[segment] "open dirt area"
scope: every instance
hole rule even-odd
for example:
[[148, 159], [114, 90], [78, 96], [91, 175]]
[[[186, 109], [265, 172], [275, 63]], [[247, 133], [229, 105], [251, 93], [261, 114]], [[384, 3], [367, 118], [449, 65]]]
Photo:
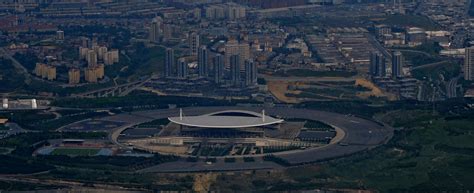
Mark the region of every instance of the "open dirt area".
[[288, 90], [288, 86], [296, 83], [293, 83], [285, 81], [281, 81], [277, 80], [279, 81], [268, 81], [268, 88], [271, 93], [279, 100], [288, 103], [297, 103], [301, 102], [297, 99], [292, 97], [287, 97], [285, 94], [287, 93], [300, 94], [301, 91], [290, 91]]
[[367, 80], [362, 78], [358, 78], [357, 80], [356, 78], [356, 86], [360, 85], [361, 86], [369, 89], [372, 91], [365, 92], [361, 92], [357, 94], [358, 97], [363, 98], [367, 98], [371, 96], [380, 97], [386, 97], [390, 100], [396, 100], [396, 96], [395, 96], [392, 94], [384, 92], [374, 84], [371, 82]]

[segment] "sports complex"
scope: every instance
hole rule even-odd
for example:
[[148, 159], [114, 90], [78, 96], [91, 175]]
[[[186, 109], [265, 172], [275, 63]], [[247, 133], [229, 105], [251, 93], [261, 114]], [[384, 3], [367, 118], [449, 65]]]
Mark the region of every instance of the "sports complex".
[[[88, 122], [100, 123], [117, 126], [109, 129], [109, 140], [120, 149], [136, 150], [144, 152], [174, 155], [185, 158], [207, 159], [212, 158], [216, 160], [233, 158], [237, 160], [252, 157], [256, 159], [270, 155], [293, 165], [312, 163], [343, 157], [371, 149], [387, 142], [393, 136], [393, 129], [375, 121], [345, 114], [314, 110], [285, 107], [221, 107], [190, 107], [179, 109], [162, 109], [118, 114], [90, 120], [84, 120], [61, 128], [66, 131], [72, 128], [77, 132], [81, 132], [77, 125], [85, 126], [83, 132], [91, 132]], [[182, 159], [179, 161], [160, 164], [147, 171], [158, 172], [188, 172], [192, 171], [265, 169], [279, 167], [267, 161], [244, 163], [226, 163], [220, 162], [210, 165], [205, 162], [188, 163]], [[100, 124], [93, 127], [100, 128]]]
[[290, 119], [276, 118], [265, 114], [265, 110], [258, 112], [247, 110], [224, 110], [200, 115], [186, 116], [186, 112], [180, 109], [179, 116], [171, 117], [167, 117], [168, 123], [161, 126], [161, 131], [152, 137], [142, 139], [124, 140], [125, 143], [136, 148], [153, 152], [178, 155], [183, 156], [194, 156], [217, 157], [224, 156], [228, 157], [251, 156], [259, 156], [267, 154], [307, 148], [324, 146], [330, 143], [334, 143], [341, 139], [345, 135], [344, 131], [318, 121], [303, 119]]

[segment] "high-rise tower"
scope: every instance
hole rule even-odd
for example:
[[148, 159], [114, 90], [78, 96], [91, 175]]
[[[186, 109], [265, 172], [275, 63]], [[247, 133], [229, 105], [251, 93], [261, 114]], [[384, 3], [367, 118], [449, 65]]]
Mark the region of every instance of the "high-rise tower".
[[257, 68], [256, 63], [252, 60], [246, 60], [245, 63], [245, 86], [252, 86], [256, 84], [257, 82]]
[[165, 63], [165, 69], [164, 73], [165, 77], [172, 77], [173, 75], [173, 67], [175, 63], [174, 52], [175, 51], [171, 48], [167, 48], [166, 50]]
[[386, 63], [385, 58], [382, 53], [373, 52], [372, 54], [371, 52], [370, 63], [370, 76], [373, 77], [385, 77], [386, 75]]
[[180, 78], [186, 78], [188, 75], [188, 65], [185, 59], [186, 58], [181, 58], [178, 60], [177, 67], [177, 77]]
[[198, 33], [194, 32], [192, 32], [189, 36], [189, 41], [190, 55], [195, 56], [199, 55], [198, 54], [198, 50], [200, 46], [200, 37]]
[[474, 47], [469, 47], [471, 48], [466, 48], [465, 53], [464, 70], [464, 79], [466, 80], [470, 80], [470, 81], [474, 80]]
[[236, 86], [240, 86], [241, 85], [240, 74], [240, 56], [238, 55], [234, 55], [230, 57], [230, 67], [231, 81], [232, 85]]
[[209, 73], [208, 72], [209, 68], [208, 67], [208, 51], [206, 47], [207, 46], [200, 46], [198, 50], [198, 73], [200, 77], [207, 77]]
[[224, 71], [224, 56], [220, 54], [218, 54], [213, 60], [213, 64], [214, 74], [213, 79], [214, 77], [214, 83], [218, 84], [222, 83], [223, 79]]
[[403, 77], [403, 65], [404, 61], [402, 53], [399, 51], [397, 51], [392, 53], [392, 78], [396, 78]]
[[152, 42], [159, 42], [163, 34], [163, 30], [162, 28], [163, 24], [163, 20], [162, 18], [158, 16], [153, 19], [151, 25], [150, 24], [149, 35], [149, 40]]

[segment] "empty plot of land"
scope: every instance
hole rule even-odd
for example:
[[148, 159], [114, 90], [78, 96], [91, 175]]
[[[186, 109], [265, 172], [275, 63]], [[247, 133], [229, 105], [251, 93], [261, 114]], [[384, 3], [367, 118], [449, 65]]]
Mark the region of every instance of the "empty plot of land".
[[[284, 81], [268, 81], [268, 88], [271, 93], [279, 100], [288, 103], [298, 103], [299, 101], [298, 99], [290, 97], [287, 97], [286, 94], [288, 91], [288, 87], [289, 83]], [[299, 94], [299, 93], [295, 91], [296, 92], [292, 94]]]

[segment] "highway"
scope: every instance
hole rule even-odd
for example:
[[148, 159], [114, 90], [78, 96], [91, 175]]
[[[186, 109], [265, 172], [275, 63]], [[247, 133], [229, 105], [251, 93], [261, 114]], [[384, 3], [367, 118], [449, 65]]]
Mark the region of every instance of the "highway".
[[444, 64], [449, 63], [449, 61], [441, 61], [439, 62], [431, 63], [418, 66], [414, 67], [411, 68], [411, 70], [421, 69], [426, 68], [432, 67]]
[[392, 57], [390, 53], [383, 47], [373, 35], [366, 35], [369, 37], [367, 37], [370, 43], [374, 46], [375, 46], [375, 48], [387, 58], [391, 58]]
[[431, 57], [432, 55], [426, 52], [418, 50], [406, 49], [390, 49], [391, 51], [395, 51], [406, 52], [415, 53], [422, 54], [428, 57]]
[[142, 86], [152, 78], [150, 76], [148, 79], [141, 81], [137, 81], [129, 83], [114, 86], [100, 89], [96, 90], [88, 91], [83, 93], [73, 94], [74, 97], [85, 97], [93, 95], [97, 95], [101, 93], [104, 93], [104, 95], [107, 95], [116, 91], [118, 91], [116, 95], [117, 96], [124, 96], [128, 94], [132, 91]]
[[456, 76], [458, 77], [453, 78], [447, 82], [446, 87], [446, 94], [447, 98], [456, 98], [457, 96], [457, 83], [462, 76], [460, 75]]

